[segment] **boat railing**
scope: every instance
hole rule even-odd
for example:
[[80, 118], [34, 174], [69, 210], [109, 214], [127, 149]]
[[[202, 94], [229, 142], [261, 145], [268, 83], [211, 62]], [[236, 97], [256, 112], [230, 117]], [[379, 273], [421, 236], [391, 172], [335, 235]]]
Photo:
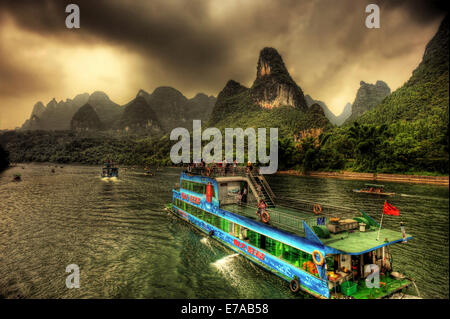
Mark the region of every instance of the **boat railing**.
[[321, 216], [330, 217], [349, 218], [357, 216], [360, 214], [357, 209], [321, 203], [287, 197], [278, 197], [278, 203], [281, 203], [281, 206], [291, 208], [302, 211], [307, 213], [311, 213], [313, 219]]
[[241, 176], [247, 176], [247, 168], [239, 166], [235, 167], [229, 165], [226, 167], [220, 167], [216, 166], [208, 167], [204, 167], [188, 166], [185, 171], [186, 173], [191, 174], [212, 177], [218, 177]]
[[[330, 218], [339, 218], [341, 219], [352, 218], [360, 215], [359, 211], [355, 209], [331, 205], [321, 205], [321, 211], [316, 210], [319, 214], [315, 214], [313, 210], [315, 204], [309, 201], [299, 200], [284, 197], [278, 199], [278, 203], [284, 203], [277, 206], [294, 209], [304, 216], [299, 216], [281, 211], [280, 209], [274, 208], [268, 208], [267, 211], [269, 213], [270, 217], [269, 225], [281, 229], [288, 231], [300, 236], [305, 236], [304, 221], [312, 230], [314, 226], [325, 225], [330, 222]], [[242, 204], [237, 207], [226, 208], [226, 209], [249, 218], [259, 220], [258, 216], [256, 215], [257, 207], [253, 204]]]
[[[270, 221], [268, 225], [291, 232], [301, 236], [305, 235], [303, 224], [303, 218], [280, 211], [274, 208], [266, 209], [270, 216]], [[250, 218], [250, 219], [259, 220], [259, 219], [256, 213], [258, 208], [250, 204], [241, 204], [237, 206], [231, 205], [223, 208], [227, 210], [239, 215]]]

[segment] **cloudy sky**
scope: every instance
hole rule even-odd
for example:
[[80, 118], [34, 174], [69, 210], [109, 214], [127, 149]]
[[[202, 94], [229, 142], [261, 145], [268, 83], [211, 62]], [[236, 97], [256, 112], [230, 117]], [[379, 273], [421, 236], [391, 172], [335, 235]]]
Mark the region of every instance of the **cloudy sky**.
[[[132, 99], [141, 88], [151, 92], [158, 86], [173, 86], [189, 97], [201, 92], [216, 96], [230, 78], [250, 87], [256, 75], [256, 67], [259, 50], [266, 46], [274, 47], [280, 52], [291, 75], [306, 94], [326, 102], [332, 111], [339, 114], [347, 102], [353, 102], [360, 80], [371, 83], [382, 79], [394, 90], [404, 83], [421, 60], [425, 46], [436, 31], [447, 9], [442, 1], [388, 0], [189, 0], [53, 0], [0, 0], [0, 129], [13, 128], [21, 125], [30, 114], [34, 103], [41, 100], [45, 104], [53, 98], [64, 100], [80, 93], [102, 90], [114, 101], [122, 105]], [[368, 3], [377, 3], [381, 9], [381, 29], [366, 29], [364, 22], [366, 17], [365, 8]], [[81, 29], [67, 29], [65, 25], [65, 6], [70, 3], [78, 3], [81, 13]]]

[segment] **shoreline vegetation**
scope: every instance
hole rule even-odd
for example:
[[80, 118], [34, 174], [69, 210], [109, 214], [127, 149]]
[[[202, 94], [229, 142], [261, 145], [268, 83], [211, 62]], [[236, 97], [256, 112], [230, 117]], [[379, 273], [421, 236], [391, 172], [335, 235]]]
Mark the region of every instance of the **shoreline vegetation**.
[[306, 177], [325, 178], [350, 179], [355, 180], [385, 181], [392, 182], [427, 184], [439, 185], [444, 186], [449, 186], [449, 176], [436, 176], [422, 175], [400, 174], [371, 173], [355, 172], [347, 171], [331, 172], [313, 171], [305, 173], [297, 170], [283, 170], [278, 172], [275, 174], [281, 175], [302, 176]]

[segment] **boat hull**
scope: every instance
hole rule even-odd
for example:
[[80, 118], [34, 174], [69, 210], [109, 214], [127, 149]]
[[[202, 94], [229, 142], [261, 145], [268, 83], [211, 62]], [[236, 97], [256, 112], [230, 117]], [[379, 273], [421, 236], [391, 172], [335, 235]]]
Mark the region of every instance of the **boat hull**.
[[238, 239], [216, 227], [207, 223], [184, 211], [173, 205], [168, 211], [202, 231], [232, 250], [242, 255], [249, 260], [266, 270], [289, 282], [296, 277], [299, 279], [301, 289], [306, 292], [317, 298], [328, 299], [330, 295], [327, 281], [322, 280], [303, 271], [289, 264], [274, 256], [268, 254], [242, 240]]

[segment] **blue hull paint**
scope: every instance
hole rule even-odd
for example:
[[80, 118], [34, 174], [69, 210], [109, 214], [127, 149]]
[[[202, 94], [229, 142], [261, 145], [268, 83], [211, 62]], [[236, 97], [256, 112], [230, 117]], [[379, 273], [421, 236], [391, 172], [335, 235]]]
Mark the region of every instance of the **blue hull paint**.
[[[207, 232], [213, 231], [215, 236], [229, 246], [234, 250], [238, 251], [243, 255], [253, 261], [264, 264], [265, 268], [279, 273], [283, 276], [279, 276], [288, 281], [292, 280], [296, 276], [297, 276], [301, 285], [317, 293], [325, 298], [329, 298], [329, 291], [327, 282], [309, 274], [249, 244], [244, 241], [240, 240], [229, 234], [207, 223], [180, 209], [174, 205], [179, 216]], [[260, 256], [264, 255], [263, 259], [255, 257], [256, 252], [258, 252]], [[240, 245], [235, 245], [237, 241]], [[250, 250], [253, 254], [249, 253]]]

